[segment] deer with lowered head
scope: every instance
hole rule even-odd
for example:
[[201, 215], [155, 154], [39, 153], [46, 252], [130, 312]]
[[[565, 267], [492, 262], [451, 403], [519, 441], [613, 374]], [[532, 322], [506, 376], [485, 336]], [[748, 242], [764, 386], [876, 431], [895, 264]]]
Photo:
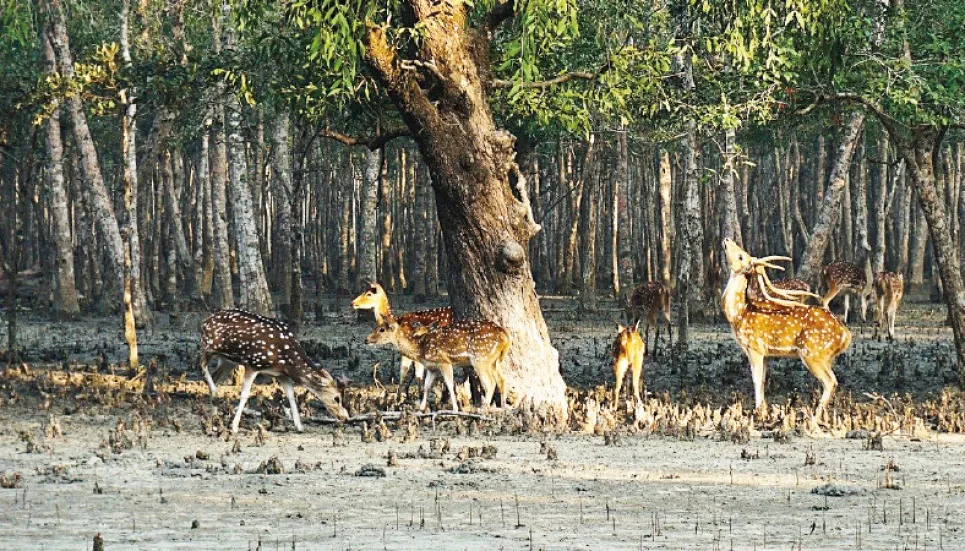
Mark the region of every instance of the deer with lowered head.
[[[722, 299], [723, 310], [738, 343], [750, 361], [755, 393], [755, 404], [758, 411], [767, 412], [764, 392], [766, 372], [765, 361], [767, 357], [799, 357], [808, 369], [822, 384], [823, 392], [814, 414], [814, 422], [820, 422], [837, 385], [833, 369], [834, 359], [849, 348], [852, 338], [850, 330], [827, 310], [821, 307], [801, 304], [798, 299], [809, 295], [802, 291], [776, 289], [769, 280], [764, 268], [784, 269], [771, 262], [777, 260], [791, 260], [787, 257], [773, 256], [756, 259], [730, 239], [724, 239], [723, 244], [730, 271], [730, 277]], [[756, 280], [764, 300], [752, 302], [746, 295], [750, 280]]]
[[[352, 308], [358, 310], [372, 310], [378, 327], [388, 318], [393, 316], [388, 297], [382, 286], [373, 281], [366, 289], [351, 302]], [[432, 325], [439, 327], [448, 325], [452, 320], [452, 309], [448, 307], [438, 308], [407, 313], [395, 318], [397, 323], [401, 326], [413, 329], [421, 325], [427, 326]], [[412, 357], [408, 356], [403, 353], [400, 365], [400, 385], [398, 391], [399, 398], [406, 392], [413, 379], [424, 380], [424, 366]]]
[[826, 289], [826, 293], [822, 299], [823, 306], [827, 309], [831, 301], [839, 294], [844, 294], [844, 308], [843, 321], [847, 324], [850, 308], [850, 298], [852, 294], [858, 297], [862, 323], [867, 320], [867, 306], [872, 293], [872, 277], [870, 263], [864, 269], [853, 263], [842, 261], [837, 261], [823, 267], [821, 273], [821, 285]]
[[[300, 433], [303, 429], [294, 392], [295, 384], [304, 386], [323, 403], [328, 412], [339, 420], [348, 419], [348, 413], [342, 404], [341, 387], [326, 370], [313, 365], [289, 327], [283, 322], [241, 310], [221, 310], [204, 319], [201, 325], [201, 369], [212, 395], [216, 394], [217, 384], [228, 377], [236, 364], [244, 366], [244, 375], [239, 403], [230, 428], [234, 434], [238, 432], [242, 414], [256, 377], [261, 374], [273, 377], [281, 384], [289, 401], [293, 423]], [[230, 362], [219, 361], [213, 377], [208, 368], [208, 362], [214, 358]]]
[[443, 327], [419, 325], [415, 327], [398, 323], [393, 317], [389, 316], [365, 339], [367, 344], [394, 344], [401, 354], [422, 363], [426, 369], [420, 408], [424, 410], [427, 406], [429, 392], [436, 377], [441, 375], [449, 393], [453, 412], [458, 410], [454, 382], [453, 367], [473, 367], [483, 389], [483, 407], [489, 406], [497, 389], [500, 395], [500, 407], [505, 407], [507, 396], [502, 370], [510, 345], [510, 338], [506, 331], [492, 322], [481, 320], [456, 320]]

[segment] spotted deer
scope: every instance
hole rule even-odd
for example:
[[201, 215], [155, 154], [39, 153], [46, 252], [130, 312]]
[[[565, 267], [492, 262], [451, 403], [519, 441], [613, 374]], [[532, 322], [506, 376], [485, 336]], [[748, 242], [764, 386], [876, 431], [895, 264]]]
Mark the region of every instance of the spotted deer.
[[[799, 357], [808, 369], [823, 384], [823, 392], [814, 414], [814, 422], [820, 422], [837, 385], [837, 380], [833, 372], [834, 359], [849, 348], [852, 338], [850, 330], [827, 310], [821, 307], [801, 304], [798, 300], [805, 296], [814, 296], [801, 291], [776, 289], [769, 280], [764, 268], [784, 269], [773, 264], [773, 260], [791, 260], [785, 257], [775, 256], [756, 258], [747, 253], [731, 239], [724, 239], [723, 244], [730, 271], [730, 277], [722, 299], [723, 310], [738, 343], [750, 361], [755, 393], [755, 406], [760, 411], [766, 411], [764, 392], [766, 372], [765, 361], [767, 357]], [[759, 302], [748, 301], [746, 296], [749, 280], [756, 280], [764, 300]]]
[[631, 371], [633, 396], [637, 403], [641, 401], [640, 385], [646, 348], [644, 340], [639, 335], [639, 320], [632, 326], [626, 327], [618, 323], [618, 331], [613, 347], [614, 374], [615, 378], [614, 399], [615, 404], [619, 403], [622, 386], [629, 367]]
[[[806, 282], [800, 279], [795, 279], [791, 278], [777, 281], [770, 282], [774, 288], [780, 290], [802, 291], [806, 293], [811, 293], [811, 286]], [[762, 301], [764, 298], [756, 279], [749, 281], [747, 292], [747, 298], [752, 301]], [[808, 295], [800, 295], [797, 300], [803, 304], [806, 300]]]
[[824, 266], [821, 273], [821, 279], [822, 287], [826, 289], [826, 293], [822, 299], [823, 306], [826, 310], [831, 301], [839, 294], [844, 293], [844, 310], [843, 319], [847, 324], [850, 308], [850, 295], [855, 294], [860, 300], [861, 321], [866, 321], [868, 300], [872, 292], [872, 283], [870, 275], [870, 267], [866, 270], [851, 262], [838, 261]]
[[315, 367], [309, 360], [302, 347], [288, 326], [280, 321], [241, 310], [221, 310], [204, 319], [201, 325], [201, 369], [213, 397], [217, 390], [217, 383], [227, 378], [235, 366], [220, 360], [213, 376], [209, 371], [208, 364], [211, 359], [216, 358], [245, 367], [239, 403], [230, 428], [234, 433], [238, 432], [242, 414], [255, 379], [260, 373], [276, 378], [284, 390], [290, 404], [292, 419], [297, 430], [303, 430], [294, 391], [295, 384], [304, 386], [322, 402], [330, 414], [341, 420], [348, 419], [348, 413], [342, 405], [341, 389], [327, 370]]
[[[378, 327], [385, 320], [393, 315], [387, 294], [379, 283], [372, 282], [369, 287], [353, 300], [351, 304], [354, 310], [372, 310]], [[402, 326], [412, 328], [422, 325], [439, 327], [448, 325], [452, 320], [452, 309], [448, 307], [411, 312], [402, 315], [395, 319]], [[424, 380], [424, 368], [421, 363], [403, 353], [400, 365], [400, 383], [398, 394], [400, 398], [406, 393], [413, 379]], [[414, 369], [410, 370], [414, 363]]]
[[657, 314], [661, 313], [663, 318], [666, 322], [669, 342], [668, 347], [672, 347], [672, 328], [670, 314], [671, 305], [669, 288], [661, 282], [650, 281], [637, 285], [627, 299], [626, 309], [629, 325], [636, 325], [646, 315], [647, 322], [643, 336], [644, 344], [646, 345], [651, 325], [655, 327], [654, 352], [658, 350], [659, 334], [659, 326]]
[[902, 274], [893, 272], [882, 271], [874, 275], [874, 293], [877, 307], [878, 323], [875, 330], [875, 337], [880, 338], [879, 330], [886, 332], [889, 339], [894, 340], [896, 312], [903, 297], [904, 280]]
[[483, 407], [489, 406], [497, 389], [500, 395], [500, 407], [505, 407], [507, 396], [502, 370], [511, 339], [506, 331], [492, 322], [479, 320], [456, 320], [445, 326], [414, 326], [400, 324], [392, 316], [388, 316], [366, 339], [367, 344], [394, 344], [402, 354], [423, 364], [426, 368], [420, 409], [426, 410], [429, 392], [436, 377], [441, 375], [449, 394], [453, 411], [458, 411], [454, 382], [453, 368], [457, 366], [470, 367], [475, 371], [484, 392]]

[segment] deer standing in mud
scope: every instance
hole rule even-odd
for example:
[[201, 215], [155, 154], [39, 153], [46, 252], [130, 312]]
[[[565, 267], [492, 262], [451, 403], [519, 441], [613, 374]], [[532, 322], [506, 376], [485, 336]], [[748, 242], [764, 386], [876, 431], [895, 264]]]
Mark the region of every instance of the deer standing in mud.
[[646, 352], [646, 345], [639, 332], [639, 319], [633, 326], [625, 327], [618, 323], [618, 332], [613, 346], [614, 374], [615, 378], [614, 399], [614, 404], [619, 403], [622, 386], [629, 367], [631, 369], [633, 397], [638, 404], [641, 400], [641, 381], [644, 359]]
[[[820, 422], [837, 385], [837, 380], [833, 372], [833, 364], [836, 357], [848, 349], [853, 339], [850, 330], [827, 310], [821, 307], [800, 304], [799, 299], [810, 295], [801, 291], [774, 289], [764, 268], [784, 269], [771, 263], [774, 260], [791, 260], [786, 257], [772, 256], [756, 259], [730, 239], [725, 239], [723, 243], [730, 271], [730, 277], [722, 299], [723, 310], [738, 343], [749, 359], [754, 386], [756, 410], [766, 414], [766, 404], [764, 393], [767, 357], [799, 357], [808, 369], [823, 384], [823, 392], [814, 414], [814, 422]], [[749, 280], [756, 280], [763, 296], [761, 301], [748, 300], [746, 294]]]
[[506, 331], [492, 322], [480, 320], [456, 320], [443, 327], [423, 326], [414, 327], [400, 324], [389, 315], [366, 339], [367, 344], [393, 344], [399, 349], [400, 353], [423, 364], [426, 369], [420, 409], [426, 410], [429, 392], [436, 377], [441, 375], [448, 390], [453, 411], [458, 411], [454, 382], [453, 368], [457, 366], [472, 367], [479, 380], [484, 392], [483, 407], [489, 406], [497, 389], [500, 395], [500, 407], [505, 407], [507, 396], [502, 370], [510, 345], [510, 337]]
[[[372, 310], [376, 320], [377, 327], [387, 319], [393, 317], [388, 297], [383, 288], [380, 284], [373, 282], [369, 287], [353, 300], [351, 304], [354, 310]], [[452, 309], [448, 307], [411, 312], [404, 314], [395, 319], [399, 325], [411, 330], [419, 326], [429, 326], [442, 327], [448, 325], [452, 322]], [[424, 377], [424, 366], [412, 357], [402, 353], [400, 372], [398, 395], [401, 399], [414, 378], [422, 381]]]
[[231, 426], [232, 433], [238, 433], [241, 417], [256, 377], [260, 374], [272, 376], [280, 383], [289, 401], [293, 423], [300, 433], [303, 429], [294, 392], [295, 384], [304, 386], [323, 403], [329, 413], [340, 420], [348, 419], [348, 413], [342, 405], [341, 390], [327, 370], [313, 366], [289, 327], [285, 324], [276, 320], [241, 310], [223, 310], [212, 314], [201, 323], [201, 369], [212, 395], [216, 394], [217, 384], [229, 376], [234, 367], [231, 363], [219, 362], [213, 377], [207, 366], [212, 357], [244, 366], [244, 375], [239, 402]]
[[874, 280], [874, 291], [877, 309], [878, 321], [875, 331], [875, 337], [880, 338], [880, 331], [886, 332], [889, 339], [894, 341], [896, 312], [903, 297], [904, 280], [903, 275], [899, 273], [882, 271], [876, 274]]
[[647, 343], [651, 325], [655, 327], [654, 353], [658, 350], [659, 332], [660, 326], [656, 315], [661, 314], [667, 326], [668, 337], [669, 341], [668, 348], [672, 346], [672, 329], [670, 313], [671, 309], [670, 291], [667, 286], [660, 282], [650, 281], [636, 286], [627, 298], [626, 311], [629, 325], [636, 325], [646, 316], [647, 321], [643, 337], [644, 345]]

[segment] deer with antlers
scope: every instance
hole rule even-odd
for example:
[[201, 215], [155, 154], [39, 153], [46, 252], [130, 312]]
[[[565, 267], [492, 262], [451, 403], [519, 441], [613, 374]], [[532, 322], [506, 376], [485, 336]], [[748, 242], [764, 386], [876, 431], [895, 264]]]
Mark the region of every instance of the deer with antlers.
[[870, 266], [866, 269], [862, 269], [857, 265], [849, 262], [839, 261], [824, 266], [821, 272], [821, 285], [826, 289], [826, 293], [822, 299], [823, 306], [827, 309], [829, 304], [837, 295], [844, 293], [844, 310], [843, 319], [847, 324], [850, 308], [850, 297], [853, 293], [860, 299], [860, 306], [861, 320], [866, 322], [866, 317], [868, 301], [872, 293], [872, 280], [870, 272]]
[[877, 309], [878, 321], [875, 331], [875, 338], [880, 338], [879, 330], [886, 332], [889, 339], [894, 340], [896, 313], [903, 296], [904, 282], [902, 274], [893, 272], [882, 271], [874, 275], [874, 291]]
[[[351, 304], [353, 309], [360, 310], [372, 310], [376, 320], [377, 327], [393, 315], [387, 294], [379, 283], [373, 282], [369, 287], [353, 300]], [[412, 312], [404, 314], [395, 319], [400, 326], [413, 329], [419, 326], [430, 326], [441, 327], [451, 324], [453, 317], [451, 307], [440, 308]], [[424, 379], [424, 365], [403, 353], [400, 365], [400, 385], [397, 393], [400, 398], [406, 393], [414, 377], [420, 381]], [[410, 370], [414, 363], [414, 369]]]
[[615, 378], [614, 399], [614, 404], [619, 403], [622, 386], [628, 370], [631, 368], [631, 378], [633, 394], [637, 404], [641, 401], [640, 385], [646, 351], [646, 345], [639, 332], [639, 320], [632, 326], [626, 327], [618, 323], [618, 332], [613, 346], [614, 374]]
[[502, 367], [510, 346], [510, 337], [506, 331], [492, 322], [481, 320], [456, 320], [444, 326], [402, 325], [390, 315], [366, 338], [366, 344], [394, 344], [401, 354], [423, 364], [426, 369], [420, 409], [426, 410], [429, 392], [436, 377], [441, 375], [449, 394], [453, 411], [458, 411], [454, 382], [453, 368], [457, 366], [472, 367], [484, 391], [483, 407], [489, 406], [497, 389], [500, 395], [500, 407], [506, 407], [507, 393], [502, 372]]
[[[823, 393], [814, 413], [814, 422], [820, 422], [837, 385], [837, 380], [833, 372], [833, 364], [836, 357], [849, 348], [852, 338], [850, 330], [827, 310], [820, 307], [801, 304], [798, 300], [807, 296], [820, 297], [801, 291], [776, 289], [767, 276], [764, 268], [784, 269], [772, 263], [776, 260], [791, 260], [787, 257], [775, 256], [756, 258], [747, 253], [731, 239], [724, 239], [723, 244], [731, 274], [722, 299], [724, 313], [741, 348], [749, 358], [754, 386], [756, 409], [766, 411], [764, 389], [766, 372], [765, 361], [767, 357], [799, 357], [808, 369], [823, 384]], [[756, 280], [763, 297], [763, 301], [748, 301], [746, 294], [750, 280]]]
[[646, 316], [647, 321], [643, 337], [645, 346], [648, 339], [650, 327], [654, 326], [655, 330], [654, 351], [658, 351], [659, 332], [660, 326], [656, 315], [661, 314], [666, 323], [669, 342], [668, 347], [672, 347], [672, 327], [670, 315], [671, 308], [670, 291], [668, 287], [660, 282], [651, 281], [637, 285], [627, 297], [626, 310], [629, 325], [636, 325]]
[[[243, 412], [256, 377], [260, 374], [272, 376], [280, 383], [288, 399], [294, 424], [299, 433], [303, 430], [294, 390], [296, 384], [305, 387], [323, 403], [329, 413], [340, 420], [348, 419], [348, 413], [342, 405], [341, 388], [327, 371], [311, 364], [302, 347], [288, 326], [280, 321], [241, 310], [223, 310], [212, 314], [201, 323], [201, 369], [212, 395], [216, 394], [217, 384], [228, 377], [236, 364], [243, 365], [244, 375], [239, 402], [231, 426], [232, 433], [237, 433]], [[220, 360], [213, 376], [208, 370], [208, 363], [213, 357]]]

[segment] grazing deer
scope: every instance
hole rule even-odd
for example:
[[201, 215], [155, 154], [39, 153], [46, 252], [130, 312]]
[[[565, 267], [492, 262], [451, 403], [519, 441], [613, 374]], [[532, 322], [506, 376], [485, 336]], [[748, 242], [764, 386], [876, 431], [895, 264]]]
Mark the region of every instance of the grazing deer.
[[889, 339], [894, 340], [896, 312], [903, 296], [904, 279], [901, 273], [883, 271], [876, 274], [874, 280], [874, 291], [877, 307], [878, 322], [875, 332], [875, 337], [880, 338], [879, 330], [886, 331]]
[[[794, 278], [770, 282], [774, 288], [780, 290], [802, 291], [806, 293], [811, 293], [811, 288], [809, 284], [802, 280]], [[747, 294], [747, 298], [752, 301], [760, 301], [764, 300], [763, 294], [760, 292], [760, 288], [756, 279], [752, 279], [748, 285]], [[803, 304], [809, 295], [801, 295], [796, 299]]]
[[[383, 321], [393, 316], [387, 295], [380, 284], [373, 282], [370, 286], [351, 302], [353, 309], [360, 310], [369, 309], [373, 311], [377, 325], [381, 325]], [[452, 309], [448, 307], [439, 308], [412, 312], [399, 316], [396, 320], [399, 325], [410, 328], [414, 328], [420, 325], [441, 327], [449, 324], [452, 320]], [[403, 353], [400, 365], [400, 383], [398, 394], [400, 398], [405, 393], [414, 378], [424, 380], [424, 368], [422, 364]], [[414, 363], [414, 370], [409, 370]]]
[[644, 357], [646, 353], [645, 341], [639, 335], [639, 320], [632, 326], [628, 327], [618, 324], [618, 332], [613, 347], [614, 373], [615, 377], [614, 404], [619, 403], [621, 390], [628, 368], [632, 368], [632, 388], [634, 397], [637, 403], [641, 402], [640, 387], [640, 382], [643, 370]]
[[492, 322], [476, 320], [457, 320], [444, 327], [423, 326], [413, 327], [401, 324], [389, 315], [366, 339], [367, 344], [394, 344], [402, 354], [425, 365], [426, 371], [423, 387], [423, 394], [420, 409], [426, 409], [430, 389], [437, 375], [441, 375], [448, 390], [453, 411], [458, 411], [454, 382], [453, 367], [458, 366], [472, 366], [484, 390], [483, 407], [489, 406], [497, 389], [500, 395], [500, 407], [506, 407], [507, 393], [501, 369], [510, 345], [510, 338], [506, 331]]
[[[764, 390], [766, 370], [764, 361], [768, 357], [799, 357], [811, 373], [822, 383], [824, 390], [815, 412], [814, 421], [820, 421], [837, 385], [837, 380], [832, 369], [835, 358], [850, 347], [852, 338], [850, 330], [827, 310], [817, 306], [804, 305], [797, 301], [804, 296], [816, 296], [800, 291], [775, 289], [763, 268], [784, 269], [771, 263], [772, 260], [791, 260], [786, 257], [773, 256], [762, 258], [752, 257], [731, 239], [724, 239], [723, 244], [731, 274], [723, 296], [723, 310], [738, 343], [749, 359], [754, 383], [756, 408], [761, 412], [765, 406]], [[748, 281], [756, 279], [764, 299], [760, 302], [749, 302], [746, 296]]]
[[863, 269], [853, 263], [838, 261], [823, 267], [821, 274], [821, 284], [827, 291], [822, 300], [823, 305], [826, 310], [830, 302], [840, 293], [844, 293], [844, 312], [843, 319], [847, 324], [850, 307], [850, 295], [854, 294], [860, 298], [860, 309], [862, 322], [866, 321], [868, 300], [872, 292], [872, 285], [870, 269]]
[[232, 433], [238, 431], [242, 414], [255, 379], [260, 373], [276, 378], [283, 388], [289, 401], [293, 421], [298, 432], [303, 430], [294, 391], [294, 384], [304, 386], [322, 402], [330, 414], [343, 421], [349, 417], [343, 405], [339, 386], [326, 369], [316, 368], [311, 364], [302, 347], [286, 324], [276, 320], [241, 310], [222, 310], [206, 318], [201, 325], [201, 369], [213, 397], [217, 391], [216, 383], [222, 381], [230, 374], [233, 367], [220, 361], [213, 378], [208, 369], [208, 361], [213, 358], [224, 359], [244, 366], [244, 375], [239, 404], [236, 410], [231, 427]]
[[636, 325], [646, 313], [647, 322], [643, 336], [644, 344], [647, 342], [651, 325], [655, 326], [654, 352], [658, 351], [659, 331], [659, 325], [656, 314], [660, 311], [666, 323], [669, 341], [668, 347], [672, 347], [672, 327], [670, 319], [670, 292], [667, 286], [662, 283], [652, 281], [637, 285], [627, 299], [626, 309], [629, 325]]

